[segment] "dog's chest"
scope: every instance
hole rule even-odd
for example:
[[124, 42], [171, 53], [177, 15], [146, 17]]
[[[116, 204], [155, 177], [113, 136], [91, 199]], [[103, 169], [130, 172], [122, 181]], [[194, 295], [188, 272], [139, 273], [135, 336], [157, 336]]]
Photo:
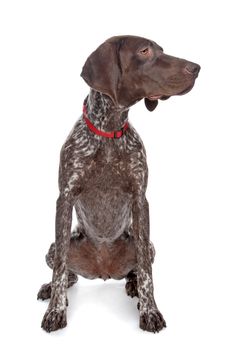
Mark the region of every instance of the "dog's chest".
[[80, 194], [76, 203], [76, 207], [79, 217], [81, 217], [86, 230], [86, 234], [96, 239], [114, 239], [121, 235], [130, 221], [131, 213], [131, 206], [132, 196], [130, 186], [130, 179], [127, 170], [127, 162], [126, 155], [103, 147], [103, 148], [98, 151], [93, 161], [92, 168]]
[[113, 152], [112, 148], [109, 147], [105, 150], [104, 155], [104, 156], [106, 163], [111, 163], [114, 159], [114, 155], [115, 157], [114, 150]]
[[98, 150], [95, 157], [92, 172], [91, 171], [89, 182], [94, 182], [96, 187], [104, 188], [108, 187], [110, 190], [117, 187], [119, 189], [128, 185], [129, 181], [129, 174], [127, 170], [128, 164], [128, 157], [127, 153], [116, 148], [111, 146], [111, 144], [108, 144]]

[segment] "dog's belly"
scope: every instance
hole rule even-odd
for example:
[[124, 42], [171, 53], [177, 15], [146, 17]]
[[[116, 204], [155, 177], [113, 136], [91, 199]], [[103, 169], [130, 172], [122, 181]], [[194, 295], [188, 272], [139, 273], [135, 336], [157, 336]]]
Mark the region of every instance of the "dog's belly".
[[105, 186], [93, 186], [91, 185], [81, 193], [75, 205], [78, 217], [82, 223], [86, 236], [97, 242], [110, 242], [115, 240], [122, 235], [123, 232], [128, 230], [131, 223], [132, 195], [124, 191], [120, 186], [114, 187], [106, 181]]
[[110, 243], [101, 243], [97, 245], [87, 237], [75, 238], [71, 240], [68, 256], [68, 269], [73, 272], [86, 278], [92, 279], [97, 278], [101, 278], [105, 280], [109, 278], [117, 279], [121, 279], [127, 276], [127, 274], [135, 268], [137, 263], [135, 250], [134, 239], [130, 236], [124, 235], [115, 241]]

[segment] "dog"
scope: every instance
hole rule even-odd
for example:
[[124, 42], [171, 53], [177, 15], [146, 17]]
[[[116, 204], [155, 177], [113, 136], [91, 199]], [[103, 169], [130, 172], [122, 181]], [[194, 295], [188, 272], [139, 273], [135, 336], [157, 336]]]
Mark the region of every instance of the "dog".
[[[37, 299], [51, 299], [48, 308], [43, 318], [41, 326], [45, 331], [49, 332], [66, 327], [67, 288], [77, 282], [78, 275], [91, 279], [100, 278], [126, 279], [126, 291], [129, 296], [139, 298], [139, 325], [141, 329], [151, 332], [159, 332], [167, 325], [155, 301], [152, 274], [152, 265], [155, 253], [153, 245], [150, 241], [149, 226], [149, 209], [146, 193], [148, 174], [145, 148], [138, 134], [128, 120], [128, 109], [137, 102], [143, 99], [148, 110], [153, 111], [160, 100], [165, 100], [174, 95], [183, 95], [192, 89], [201, 67], [192, 62], [165, 54], [160, 46], [153, 41], [141, 37], [131, 36], [117, 36], [109, 39], [97, 48], [87, 59], [83, 67], [81, 75], [90, 88], [90, 93], [84, 101], [83, 112], [64, 144], [60, 156], [59, 179], [59, 195], [56, 205], [56, 230], [55, 243], [52, 244], [46, 257], [47, 265], [53, 269], [52, 282], [41, 286]], [[71, 234], [72, 212], [74, 206], [79, 224]]]

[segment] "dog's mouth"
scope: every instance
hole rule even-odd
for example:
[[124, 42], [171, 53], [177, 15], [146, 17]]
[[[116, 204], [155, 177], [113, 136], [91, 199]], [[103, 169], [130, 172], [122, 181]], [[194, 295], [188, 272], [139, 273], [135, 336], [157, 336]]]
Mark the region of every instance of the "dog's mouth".
[[171, 94], [164, 95], [160, 94], [162, 95], [151, 95], [146, 98], [151, 101], [160, 100], [167, 100], [169, 97], [177, 95], [180, 96], [185, 94], [189, 92], [190, 92], [194, 85], [194, 82], [192, 82], [189, 86], [180, 92]]
[[156, 107], [158, 104], [158, 100], [166, 100], [172, 96], [179, 96], [183, 95], [187, 93], [193, 88], [195, 80], [189, 86], [182, 90], [175, 93], [162, 94], [152, 95], [147, 96], [144, 100], [146, 106], [149, 111], [153, 111]]
[[181, 92], [176, 95], [179, 95], [180, 96], [185, 94], [191, 91], [194, 85], [195, 81], [189, 86], [189, 87], [185, 89]]
[[170, 96], [168, 95], [152, 95], [154, 96], [149, 96], [146, 98], [152, 101], [158, 100], [161, 99], [159, 100], [164, 100], [168, 99], [171, 95]]

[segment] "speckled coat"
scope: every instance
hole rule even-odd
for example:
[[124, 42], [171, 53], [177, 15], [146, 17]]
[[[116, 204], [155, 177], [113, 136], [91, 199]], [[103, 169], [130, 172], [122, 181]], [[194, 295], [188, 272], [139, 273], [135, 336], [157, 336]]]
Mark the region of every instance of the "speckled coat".
[[[160, 331], [166, 324], [154, 300], [152, 273], [152, 263], [154, 259], [154, 248], [150, 241], [149, 226], [149, 208], [146, 196], [148, 172], [145, 149], [139, 136], [131, 124], [120, 138], [108, 138], [97, 135], [89, 129], [82, 115], [75, 125], [62, 148], [60, 157], [59, 178], [60, 195], [57, 201], [56, 222], [56, 239], [46, 257], [47, 263], [53, 270], [52, 282], [42, 286], [37, 297], [43, 299], [50, 298], [50, 303], [42, 321], [42, 327], [49, 332], [66, 326], [67, 288], [77, 282], [77, 274], [89, 278], [113, 278], [118, 279], [127, 278], [126, 291], [129, 296], [138, 296], [139, 300], [140, 328], [153, 332]], [[155, 43], [143, 38], [133, 37], [114, 37], [98, 48], [88, 59], [83, 69], [82, 76], [91, 87], [90, 93], [84, 102], [89, 120], [97, 129], [107, 131], [120, 130], [128, 120], [128, 110], [131, 105], [144, 97], [148, 110], [154, 110], [159, 99], [165, 99], [174, 94], [181, 94], [191, 89], [196, 76], [185, 71], [192, 66], [190, 62], [162, 54], [161, 48]], [[161, 83], [152, 78], [148, 83], [148, 64], [153, 76], [155, 60], [161, 74], [168, 75], [169, 69], [171, 78], [167, 80], [161, 90]], [[71, 234], [72, 211], [75, 206], [78, 222], [76, 230]], [[145, 52], [151, 54], [145, 58]], [[174, 77], [174, 71], [177, 76], [177, 82]], [[163, 68], [169, 63], [171, 67]]]

